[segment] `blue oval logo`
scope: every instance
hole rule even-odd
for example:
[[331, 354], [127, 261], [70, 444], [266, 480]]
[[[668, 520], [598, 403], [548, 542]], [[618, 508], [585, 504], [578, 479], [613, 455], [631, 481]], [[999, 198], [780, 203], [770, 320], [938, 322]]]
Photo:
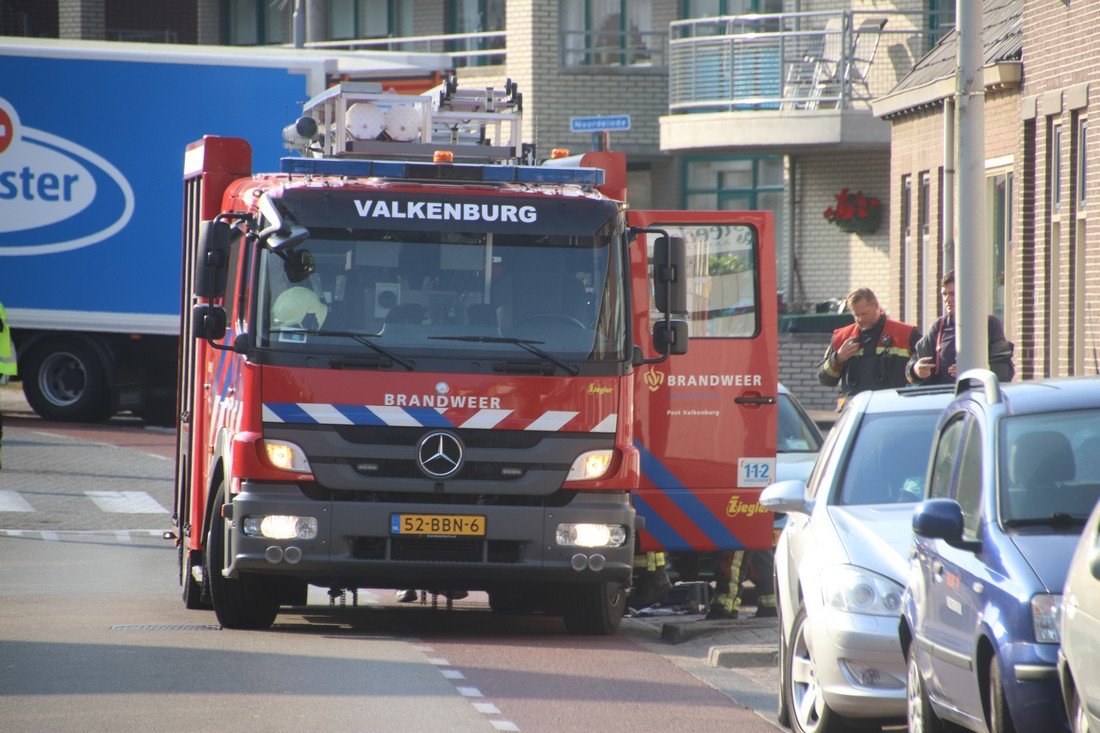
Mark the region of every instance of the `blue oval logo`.
[[134, 210], [134, 195], [129, 183], [117, 168], [97, 154], [73, 142], [49, 133], [22, 126], [14, 107], [5, 99], [0, 98], [0, 256], [36, 255], [77, 249], [95, 244], [117, 233], [129, 222]]

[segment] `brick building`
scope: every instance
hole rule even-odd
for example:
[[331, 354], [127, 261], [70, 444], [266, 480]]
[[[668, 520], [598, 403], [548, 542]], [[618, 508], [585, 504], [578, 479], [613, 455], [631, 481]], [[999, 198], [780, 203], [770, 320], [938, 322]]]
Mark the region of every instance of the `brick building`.
[[[1100, 36], [1094, 31], [1100, 18], [1100, 1], [1065, 3], [1056, 0], [986, 0], [983, 17], [985, 109], [986, 247], [993, 263], [993, 282], [987, 296], [990, 310], [1004, 316], [1007, 335], [1016, 343], [1017, 378], [1100, 374], [1100, 315], [1094, 304], [1100, 289], [1100, 255], [1088, 243], [1089, 193], [1094, 209], [1100, 195], [1087, 173], [1100, 165], [1098, 145], [1089, 146], [1089, 110], [1096, 102], [1100, 70]], [[875, 111], [893, 124], [891, 154], [890, 289], [902, 302], [901, 314], [925, 328], [939, 313], [937, 278], [953, 266], [954, 244], [951, 240], [951, 181], [945, 179], [945, 129], [949, 129], [956, 50], [952, 34], [889, 94], [874, 101]]]

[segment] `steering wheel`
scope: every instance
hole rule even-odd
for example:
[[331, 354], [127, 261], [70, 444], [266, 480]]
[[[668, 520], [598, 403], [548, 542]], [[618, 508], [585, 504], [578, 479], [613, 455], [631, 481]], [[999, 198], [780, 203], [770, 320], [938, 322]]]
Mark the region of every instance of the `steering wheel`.
[[582, 322], [575, 318], [564, 314], [547, 313], [545, 314], [537, 314], [529, 316], [514, 324], [517, 328], [527, 325], [537, 325], [542, 324], [550, 326], [557, 325], [568, 325], [566, 326], [587, 330], [586, 326]]

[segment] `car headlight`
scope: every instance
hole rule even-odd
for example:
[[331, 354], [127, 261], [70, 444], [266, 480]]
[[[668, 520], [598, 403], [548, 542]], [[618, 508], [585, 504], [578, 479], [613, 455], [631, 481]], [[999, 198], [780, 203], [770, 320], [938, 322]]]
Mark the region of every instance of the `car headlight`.
[[271, 465], [278, 469], [302, 473], [311, 473], [311, 467], [302, 449], [296, 444], [286, 441], [264, 439], [263, 443], [266, 456]]
[[311, 540], [317, 538], [318, 524], [316, 517], [308, 517], [285, 515], [262, 515], [246, 517], [242, 523], [242, 530], [245, 535], [251, 537], [262, 537], [270, 539], [290, 539]]
[[611, 524], [562, 523], [557, 526], [555, 534], [557, 545], [593, 548], [620, 547], [624, 544], [627, 538], [627, 530], [623, 525]]
[[564, 481], [576, 481], [597, 479], [603, 477], [610, 467], [614, 453], [613, 448], [604, 450], [598, 450], [588, 451], [578, 456], [573, 463]]
[[824, 604], [831, 608], [851, 613], [881, 616], [896, 616], [900, 613], [901, 599], [904, 587], [892, 580], [876, 573], [851, 565], [839, 565], [824, 569], [821, 578], [821, 591]]
[[1035, 637], [1037, 642], [1046, 643], [1060, 643], [1060, 622], [1062, 598], [1062, 594], [1037, 594], [1031, 598], [1031, 608]]

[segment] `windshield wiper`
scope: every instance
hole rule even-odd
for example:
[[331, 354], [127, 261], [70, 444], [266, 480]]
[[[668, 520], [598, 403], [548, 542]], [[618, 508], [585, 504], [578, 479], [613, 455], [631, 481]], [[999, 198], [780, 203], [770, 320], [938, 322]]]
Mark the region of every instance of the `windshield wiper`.
[[1061, 527], [1070, 527], [1083, 526], [1087, 521], [1087, 517], [1083, 516], [1077, 516], [1062, 512], [1056, 512], [1044, 517], [1011, 519], [1005, 520], [1004, 525], [1008, 527], [1044, 526]]
[[414, 371], [415, 367], [413, 363], [396, 355], [389, 350], [375, 343], [369, 338], [381, 335], [374, 333], [360, 333], [345, 331], [313, 330], [296, 329], [274, 329], [270, 333], [298, 334], [312, 336], [333, 336], [350, 338], [404, 367], [409, 371]]
[[439, 340], [445, 340], [480, 343], [499, 343], [512, 344], [520, 347], [538, 357], [550, 362], [564, 370], [572, 376], [576, 376], [580, 371], [575, 365], [571, 365], [534, 345], [545, 343], [544, 341], [535, 341], [511, 337], [491, 336], [429, 336], [428, 339]]

